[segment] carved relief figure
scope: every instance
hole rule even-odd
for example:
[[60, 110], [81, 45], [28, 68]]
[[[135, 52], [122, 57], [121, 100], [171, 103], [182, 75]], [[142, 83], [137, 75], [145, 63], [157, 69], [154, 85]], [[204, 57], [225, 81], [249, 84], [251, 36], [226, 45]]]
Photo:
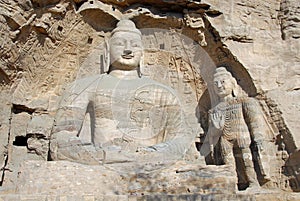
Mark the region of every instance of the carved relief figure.
[[[262, 153], [264, 149], [265, 136], [266, 134], [263, 113], [258, 102], [253, 98], [248, 97], [247, 95], [237, 83], [234, 77], [227, 71], [225, 67], [218, 67], [214, 74], [214, 90], [219, 98], [219, 103], [209, 111], [209, 128], [208, 137], [210, 146], [210, 150], [213, 154], [215, 144], [219, 139], [221, 158], [225, 164], [230, 164], [236, 167], [238, 173], [243, 172], [249, 185], [249, 190], [260, 186], [256, 177], [256, 173], [254, 168], [253, 155], [251, 151], [250, 145], [254, 145], [258, 150], [258, 154], [261, 154], [259, 158], [263, 158]], [[265, 179], [269, 179], [268, 168], [264, 161], [258, 161], [259, 165], [260, 173]], [[242, 165], [238, 165], [238, 161], [242, 161]]]
[[[143, 52], [141, 33], [130, 20], [120, 20], [113, 32], [108, 44], [109, 52], [109, 69], [107, 73], [77, 80], [66, 90], [56, 117], [56, 121], [52, 133], [50, 148], [52, 160], [67, 160], [87, 164], [96, 164], [134, 162], [164, 161], [162, 160], [181, 158], [191, 145], [194, 137], [186, 127], [180, 104], [175, 92], [170, 88], [155, 81], [142, 76], [141, 67]], [[85, 123], [89, 123], [88, 129], [85, 129]]]

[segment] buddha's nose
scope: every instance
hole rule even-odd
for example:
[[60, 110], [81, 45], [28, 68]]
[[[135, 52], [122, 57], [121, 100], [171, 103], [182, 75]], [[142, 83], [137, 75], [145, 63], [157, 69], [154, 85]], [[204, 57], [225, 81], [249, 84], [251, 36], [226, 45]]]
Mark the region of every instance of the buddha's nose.
[[222, 83], [221, 82], [217, 82], [217, 87], [220, 88], [222, 87]]
[[132, 51], [127, 49], [126, 49], [122, 52], [126, 55], [132, 54]]

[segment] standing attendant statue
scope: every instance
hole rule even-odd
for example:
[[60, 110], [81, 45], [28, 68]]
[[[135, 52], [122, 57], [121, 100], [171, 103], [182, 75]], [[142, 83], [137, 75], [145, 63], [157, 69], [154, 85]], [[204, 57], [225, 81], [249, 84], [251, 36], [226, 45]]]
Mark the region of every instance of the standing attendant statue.
[[[215, 92], [219, 98], [219, 103], [209, 111], [209, 127], [208, 138], [211, 153], [214, 153], [214, 146], [219, 140], [221, 151], [220, 149], [221, 158], [225, 164], [230, 164], [236, 167], [237, 172], [243, 172], [249, 185], [249, 189], [259, 187], [259, 185], [254, 167], [253, 156], [250, 146], [253, 145], [257, 148], [260, 155], [259, 166], [260, 172], [264, 179], [268, 179], [268, 165], [264, 163], [268, 161], [261, 161], [262, 156], [261, 153], [264, 152], [264, 145], [266, 134], [265, 122], [264, 115], [257, 100], [248, 96], [237, 83], [234, 77], [227, 71], [225, 67], [220, 67], [215, 70], [213, 81]], [[236, 161], [242, 161], [242, 165], [238, 166]]]

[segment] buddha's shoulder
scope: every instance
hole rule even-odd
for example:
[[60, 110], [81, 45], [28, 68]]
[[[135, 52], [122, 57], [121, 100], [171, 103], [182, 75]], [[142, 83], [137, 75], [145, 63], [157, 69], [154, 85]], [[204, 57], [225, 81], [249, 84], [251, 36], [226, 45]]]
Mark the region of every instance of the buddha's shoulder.
[[106, 76], [108, 75], [106, 74], [96, 74], [98, 75], [94, 75], [86, 77], [85, 77], [78, 79], [74, 80], [73, 83], [85, 83], [94, 82], [96, 80], [101, 79]]
[[98, 81], [102, 79], [107, 75], [105, 74], [98, 74], [96, 75], [90, 76], [74, 80], [74, 81], [67, 85], [67, 88], [78, 89], [78, 90], [82, 89], [86, 89], [97, 85]]
[[176, 93], [174, 89], [171, 87], [167, 85], [152, 79], [147, 77], [145, 77], [143, 78], [144, 82], [144, 86], [149, 87], [153, 87], [158, 88], [162, 90], [168, 91], [174, 93]]

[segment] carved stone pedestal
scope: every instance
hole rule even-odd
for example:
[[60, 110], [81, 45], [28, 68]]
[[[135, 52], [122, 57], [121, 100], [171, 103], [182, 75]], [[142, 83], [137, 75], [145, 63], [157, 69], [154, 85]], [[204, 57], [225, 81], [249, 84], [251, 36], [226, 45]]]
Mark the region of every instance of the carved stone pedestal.
[[140, 172], [121, 171], [110, 165], [89, 166], [65, 161], [53, 161], [49, 162], [37, 161], [27, 161], [22, 165], [14, 191], [21, 194], [60, 195], [90, 195], [133, 195], [170, 194], [201, 194], [220, 193], [233, 194], [236, 190], [236, 176], [233, 169], [229, 169], [228, 166], [205, 166], [185, 163], [180, 161], [169, 167], [162, 168], [154, 171], [148, 172], [138, 171]]
[[18, 179], [15, 186], [8, 186], [0, 191], [0, 200], [8, 200], [55, 201], [59, 200], [62, 201], [68, 200], [77, 201], [102, 201], [106, 200], [115, 201], [121, 201], [176, 200], [234, 200], [238, 201], [243, 200], [291, 200], [295, 201], [300, 199], [298, 194], [262, 190], [255, 192], [236, 192], [236, 179], [235, 170], [229, 166], [205, 166], [185, 163], [180, 161], [166, 168], [146, 173], [122, 172], [118, 171], [110, 166], [90, 166], [64, 161], [55, 161], [51, 162], [39, 161], [28, 161], [23, 163], [20, 169]]

